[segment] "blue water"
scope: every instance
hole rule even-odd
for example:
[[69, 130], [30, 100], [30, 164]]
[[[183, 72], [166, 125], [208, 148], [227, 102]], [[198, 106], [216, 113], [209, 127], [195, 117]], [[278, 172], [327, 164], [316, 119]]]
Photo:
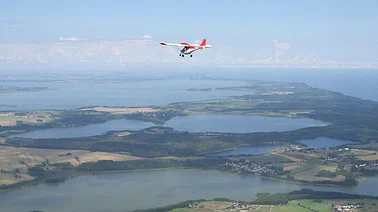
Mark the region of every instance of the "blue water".
[[339, 146], [347, 144], [353, 144], [358, 143], [354, 141], [337, 139], [325, 137], [317, 137], [319, 138], [311, 139], [305, 139], [296, 141], [305, 145], [309, 148], [315, 148], [313, 149], [322, 148], [327, 148]]
[[1, 212], [25, 211], [38, 210], [59, 212], [68, 211], [108, 211], [117, 212], [163, 206], [176, 203], [183, 201], [204, 198], [209, 199], [221, 197], [225, 197], [237, 200], [246, 200], [254, 197], [257, 193], [268, 192], [272, 193], [285, 192], [306, 188], [324, 191], [335, 191], [369, 195], [378, 195], [378, 190], [375, 188], [378, 183], [378, 177], [374, 177], [360, 181], [357, 187], [349, 188], [343, 188], [337, 187], [308, 185], [263, 179], [257, 176], [246, 176], [224, 173], [216, 171], [186, 170], [162, 170], [158, 171], [137, 171], [125, 173], [115, 173], [84, 176], [68, 180], [57, 185], [40, 185], [19, 190], [0, 192], [0, 206]]
[[[304, 118], [297, 119], [285, 118], [267, 117], [252, 115], [200, 115], [196, 116], [185, 116], [175, 117], [167, 122], [164, 126], [171, 127], [178, 131], [201, 132], [221, 132], [226, 133], [230, 132], [235, 133], [260, 132], [279, 131], [288, 131], [306, 127], [319, 126], [325, 126], [320, 121]], [[93, 124], [81, 127], [44, 129], [26, 133], [18, 134], [10, 137], [46, 138], [56, 138], [81, 137], [99, 135], [103, 134], [109, 131], [132, 130], [139, 130], [153, 126], [155, 126], [152, 123], [140, 121], [122, 119], [120, 120], [113, 120], [98, 124]]]
[[[52, 109], [70, 109], [95, 105], [112, 106], [136, 106], [158, 104], [164, 104], [181, 101], [193, 101], [220, 98], [232, 95], [242, 95], [246, 92], [225, 91], [199, 92], [185, 91], [190, 88], [208, 88], [238, 86], [245, 85], [245, 82], [220, 80], [201, 80], [205, 77], [212, 77], [232, 78], [236, 80], [255, 80], [289, 82], [303, 82], [318, 88], [326, 89], [369, 100], [378, 101], [378, 71], [366, 70], [344, 70], [322, 69], [245, 69], [220, 68], [197, 68], [184, 71], [180, 69], [174, 70], [143, 71], [127, 70], [133, 77], [138, 76], [140, 71], [139, 81], [128, 81], [115, 83], [105, 82], [36, 82], [28, 79], [37, 79], [52, 80], [65, 73], [56, 72], [55, 74], [39, 73], [41, 76], [30, 75], [30, 77], [24, 77], [26, 81], [9, 81], [20, 79], [16, 76], [0, 79], [0, 85], [5, 85], [25, 87], [47, 87], [59, 89], [59, 91], [49, 91], [25, 93], [0, 94], [0, 104], [11, 105], [16, 105], [16, 108], [6, 107], [0, 107], [0, 110], [29, 110]], [[61, 79], [65, 79], [87, 78], [99, 80], [104, 79], [128, 79], [130, 76], [116, 72], [107, 71], [107, 72], [93, 74], [73, 73]], [[191, 79], [156, 80], [140, 81], [145, 77], [165, 77], [173, 75]]]
[[[256, 155], [268, 153], [272, 152], [272, 151], [278, 147], [274, 146], [266, 146], [260, 147], [246, 146], [242, 146], [236, 148], [232, 150], [214, 153], [208, 154], [211, 156], [222, 156], [243, 155]], [[325, 137], [319, 137], [315, 139], [303, 139], [296, 142], [298, 142], [304, 144], [309, 148], [315, 148], [313, 149], [322, 148], [326, 148], [335, 147], [347, 144], [354, 144], [358, 143], [354, 141], [337, 139]]]
[[282, 131], [290, 131], [302, 128], [318, 126], [326, 126], [321, 122], [316, 120], [305, 118], [299, 118], [295, 119], [291, 118], [285, 118], [269, 117], [254, 115], [196, 115], [194, 116], [183, 116], [175, 117], [166, 122], [165, 126], [173, 128], [180, 131], [197, 132], [213, 132], [236, 133], [242, 133]]
[[109, 131], [133, 130], [139, 130], [150, 127], [155, 125], [153, 123], [134, 120], [121, 119], [119, 120], [113, 120], [98, 124], [93, 124], [85, 126], [80, 127], [64, 128], [56, 128], [40, 130], [15, 135], [9, 137], [17, 137], [36, 138], [34, 139], [41, 138], [63, 138], [84, 137], [104, 134]]
[[223, 98], [223, 97], [246, 94], [248, 92], [236, 91], [196, 92], [186, 90], [190, 88], [202, 88], [224, 86], [236, 86], [245, 85], [245, 83], [240, 81], [210, 80], [201, 80], [180, 79], [176, 80], [159, 80], [139, 81], [135, 82], [127, 81], [120, 83], [102, 82], [104, 83], [84, 82], [4, 82], [0, 82], [0, 85], [4, 85], [24, 87], [47, 87], [59, 90], [57, 91], [28, 92], [18, 93], [6, 93], [0, 94], [0, 104], [11, 105], [16, 105], [16, 107], [0, 107], [0, 110], [31, 110], [54, 109], [72, 109], [90, 106], [141, 106], [161, 104], [184, 101], [194, 101]]
[[272, 151], [278, 147], [274, 146], [270, 146], [256, 147], [248, 146], [244, 146], [242, 147], [238, 147], [232, 150], [207, 154], [210, 156], [225, 156], [244, 155], [258, 155], [272, 152]]

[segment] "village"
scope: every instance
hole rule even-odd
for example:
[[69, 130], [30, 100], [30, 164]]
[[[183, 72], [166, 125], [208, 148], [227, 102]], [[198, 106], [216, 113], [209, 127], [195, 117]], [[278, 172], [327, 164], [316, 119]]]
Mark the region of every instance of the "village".
[[274, 167], [262, 166], [249, 160], [244, 160], [244, 162], [238, 161], [240, 162], [227, 162], [223, 165], [231, 169], [230, 171], [241, 173], [250, 173], [267, 174], [265, 173], [275, 174], [279, 171], [282, 171], [282, 168], [278, 167]]
[[[318, 204], [322, 204], [324, 209], [329, 208], [325, 211], [344, 212], [353, 212], [364, 211], [365, 207], [365, 203], [351, 203], [335, 204], [330, 202], [326, 202], [320, 201], [321, 203], [310, 200], [298, 200], [288, 203], [292, 206], [278, 205], [269, 205], [253, 204], [245, 202], [231, 202], [223, 204], [219, 204], [218, 207], [214, 207], [215, 203], [210, 201], [211, 202], [205, 202], [189, 203], [186, 209], [197, 211], [207, 211], [230, 212], [239, 212], [262, 211], [280, 211], [285, 210], [286, 207], [293, 209], [299, 209], [297, 211], [305, 211], [320, 212], [326, 210], [319, 209], [321, 210], [315, 209], [314, 210], [315, 206], [311, 203]], [[367, 206], [366, 209], [374, 207], [374, 204], [368, 204], [368, 208]], [[210, 210], [208, 209], [213, 208]]]
[[347, 212], [345, 211], [351, 212], [355, 211], [355, 209], [363, 208], [363, 204], [350, 204], [346, 203], [348, 204], [338, 204], [334, 206], [334, 211], [337, 212]]

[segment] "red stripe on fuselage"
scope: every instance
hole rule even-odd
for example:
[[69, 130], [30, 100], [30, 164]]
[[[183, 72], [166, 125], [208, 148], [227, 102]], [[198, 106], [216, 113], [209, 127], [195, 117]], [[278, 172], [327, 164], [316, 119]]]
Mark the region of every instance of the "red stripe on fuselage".
[[193, 46], [186, 42], [182, 42], [179, 44], [185, 45], [189, 48], [187, 49], [193, 49], [196, 47], [194, 46]]

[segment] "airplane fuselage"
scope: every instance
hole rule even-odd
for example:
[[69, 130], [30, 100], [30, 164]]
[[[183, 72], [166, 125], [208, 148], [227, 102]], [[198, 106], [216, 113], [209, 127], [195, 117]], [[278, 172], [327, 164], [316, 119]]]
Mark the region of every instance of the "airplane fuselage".
[[202, 46], [186, 46], [182, 49], [181, 50], [180, 52], [183, 54], [187, 55], [193, 53], [193, 52], [198, 50], [213, 47], [210, 45], [206, 45]]
[[190, 48], [184, 47], [181, 51], [182, 54], [187, 54], [185, 55], [190, 54], [195, 51], [199, 49], [195, 48]]

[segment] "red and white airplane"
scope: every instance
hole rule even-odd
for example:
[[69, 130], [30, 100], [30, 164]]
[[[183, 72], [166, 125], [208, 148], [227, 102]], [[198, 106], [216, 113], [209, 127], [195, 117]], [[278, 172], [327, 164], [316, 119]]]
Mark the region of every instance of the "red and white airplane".
[[206, 39], [203, 39], [200, 45], [192, 45], [186, 42], [182, 42], [178, 44], [172, 43], [161, 42], [160, 44], [166, 46], [171, 46], [175, 48], [180, 52], [179, 56], [184, 57], [184, 55], [190, 55], [191, 58], [194, 51], [201, 50], [203, 49], [212, 47], [212, 45], [210, 45], [206, 44]]

